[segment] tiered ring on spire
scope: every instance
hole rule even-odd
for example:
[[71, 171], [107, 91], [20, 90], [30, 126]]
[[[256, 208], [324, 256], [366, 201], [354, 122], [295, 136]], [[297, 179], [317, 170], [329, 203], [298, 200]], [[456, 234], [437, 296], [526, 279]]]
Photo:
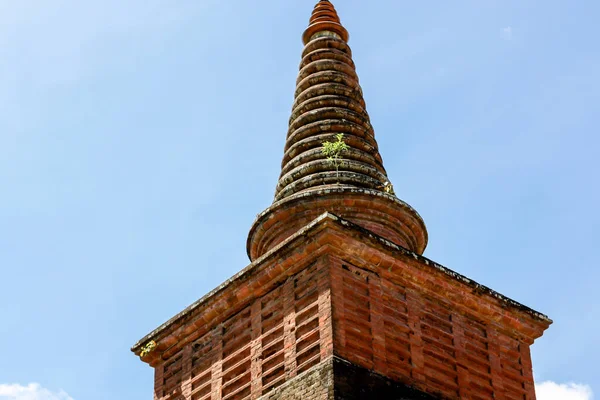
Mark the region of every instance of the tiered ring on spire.
[[329, 32], [336, 33], [344, 42], [348, 42], [349, 38], [349, 35], [347, 31], [342, 25], [337, 13], [333, 5], [330, 1], [324, 0], [318, 3], [315, 7], [309, 22], [309, 26], [303, 35], [303, 41], [305, 45], [312, 39], [314, 34], [321, 32]]
[[[322, 0], [315, 7], [309, 25], [303, 36], [305, 46], [302, 56], [282, 164], [282, 170], [276, 191], [274, 204], [258, 216], [251, 230], [248, 241], [248, 251], [252, 261], [327, 210], [350, 220], [420, 254], [426, 246], [427, 235], [424, 223], [417, 213], [394, 195], [387, 177], [367, 111], [350, 49], [347, 42], [349, 36], [330, 1]], [[337, 166], [323, 155], [322, 149], [324, 141], [333, 141], [339, 132], [348, 147]]]

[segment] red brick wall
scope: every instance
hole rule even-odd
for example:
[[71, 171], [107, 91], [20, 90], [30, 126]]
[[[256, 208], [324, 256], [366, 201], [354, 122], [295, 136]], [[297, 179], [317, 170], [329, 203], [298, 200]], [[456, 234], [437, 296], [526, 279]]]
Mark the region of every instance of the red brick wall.
[[327, 263], [321, 260], [288, 279], [283, 284], [257, 300], [215, 327], [208, 333], [186, 346], [155, 369], [155, 400], [230, 400], [255, 399], [270, 392], [286, 381], [311, 368], [332, 355], [331, 303], [329, 289], [329, 277]]
[[351, 362], [440, 397], [451, 399], [469, 398], [480, 400], [498, 399], [517, 400], [535, 400], [528, 345], [512, 338], [479, 320], [475, 315], [466, 315], [455, 312], [445, 300], [423, 294], [420, 290], [388, 281], [371, 272], [358, 268], [340, 260], [332, 259], [332, 288], [335, 354]]
[[[411, 268], [406, 264], [403, 274], [390, 275], [385, 265], [367, 270], [332, 256], [323, 256], [261, 297], [257, 298], [198, 338], [156, 367], [155, 400], [232, 400], [255, 399], [268, 394], [275, 399], [275, 390], [335, 354], [357, 366], [444, 399], [475, 399], [535, 400], [529, 345], [493, 324], [478, 317], [476, 311], [469, 312], [450, 303], [449, 296], [415, 284], [410, 278]], [[321, 391], [317, 398], [323, 398], [328, 391]], [[348, 251], [339, 253], [343, 257], [350, 255]], [[362, 265], [357, 258], [352, 258], [355, 264]], [[365, 252], [361, 260], [370, 259]], [[466, 291], [464, 296], [474, 296]]]

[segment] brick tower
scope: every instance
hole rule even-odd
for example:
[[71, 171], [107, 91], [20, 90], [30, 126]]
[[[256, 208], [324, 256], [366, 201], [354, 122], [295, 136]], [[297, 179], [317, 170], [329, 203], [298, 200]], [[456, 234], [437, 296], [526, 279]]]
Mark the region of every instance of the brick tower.
[[[131, 350], [155, 370], [154, 400], [333, 399], [414, 399], [535, 400], [530, 347], [553, 321], [542, 315], [422, 256], [428, 240], [425, 225], [415, 210], [396, 197], [383, 166], [347, 42], [349, 37], [331, 2], [324, 0], [317, 3], [303, 38], [304, 46], [280, 176], [273, 204], [255, 219], [246, 245], [252, 264], [139, 341]], [[322, 154], [322, 144], [341, 132], [347, 147], [336, 166]]]

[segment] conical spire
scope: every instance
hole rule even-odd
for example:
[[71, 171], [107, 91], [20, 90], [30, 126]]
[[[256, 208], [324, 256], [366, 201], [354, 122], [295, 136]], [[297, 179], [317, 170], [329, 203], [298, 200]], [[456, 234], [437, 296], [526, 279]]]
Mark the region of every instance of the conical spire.
[[[420, 254], [426, 246], [427, 234], [423, 221], [415, 211], [396, 197], [386, 174], [363, 97], [348, 41], [349, 35], [341, 23], [333, 4], [326, 0], [320, 0], [315, 7], [303, 37], [304, 46], [284, 153], [280, 178], [277, 185], [274, 204], [258, 216], [250, 232], [248, 243], [249, 256], [253, 260], [267, 251], [324, 212], [333, 212]], [[323, 143], [335, 141], [338, 134], [343, 134], [342, 139], [348, 148], [340, 154], [340, 162], [334, 163], [323, 154]]]
[[[303, 52], [297, 83], [280, 178], [276, 191], [276, 201], [317, 186], [344, 185], [380, 190], [389, 185], [367, 111], [350, 49], [346, 42], [349, 34], [342, 25], [333, 5], [328, 1], [320, 1], [316, 6], [310, 20], [310, 25], [303, 35], [303, 40], [307, 44]], [[349, 148], [341, 154], [342, 160], [338, 165], [327, 161], [322, 152], [322, 143], [333, 139], [339, 132], [344, 135], [343, 139]]]

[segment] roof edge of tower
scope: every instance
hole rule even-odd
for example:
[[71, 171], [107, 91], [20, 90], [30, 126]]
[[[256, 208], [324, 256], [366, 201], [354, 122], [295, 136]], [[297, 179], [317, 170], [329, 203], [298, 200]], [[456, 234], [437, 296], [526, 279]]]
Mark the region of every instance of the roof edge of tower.
[[[399, 256], [408, 263], [416, 263], [427, 271], [446, 277], [457, 284], [468, 287], [471, 292], [484, 297], [488, 303], [504, 309], [508, 309], [524, 317], [539, 327], [539, 336], [553, 322], [549, 317], [472, 280], [437, 263], [389, 241], [371, 231], [330, 213], [327, 211], [280, 244], [173, 317], [133, 345], [131, 351], [140, 356], [145, 346], [153, 342], [159, 352], [172, 351], [175, 344], [179, 345], [191, 326], [195, 331], [200, 327], [212, 324], [214, 319], [224, 316], [217, 310], [218, 306], [232, 307], [231, 301], [243, 304], [253, 292], [247, 288], [241, 291], [238, 286], [249, 279], [257, 273], [265, 273], [265, 268], [270, 270], [283, 253], [301, 243], [306, 243], [307, 236], [314, 236], [328, 227], [354, 235], [395, 257]], [[159, 363], [158, 355], [153, 353], [142, 356], [142, 360], [152, 365]], [[290, 272], [278, 265], [277, 272], [286, 275]], [[310, 241], [315, 245], [316, 241]]]

